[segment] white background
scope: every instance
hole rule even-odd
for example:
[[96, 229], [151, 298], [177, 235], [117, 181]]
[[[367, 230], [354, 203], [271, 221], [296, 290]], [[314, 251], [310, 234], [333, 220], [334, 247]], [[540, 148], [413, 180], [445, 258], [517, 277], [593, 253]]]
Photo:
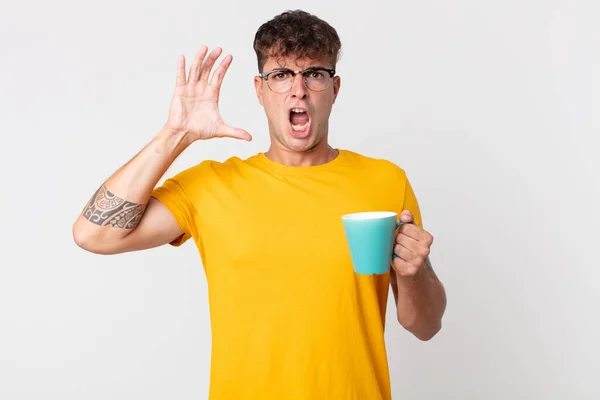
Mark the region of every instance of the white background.
[[284, 10], [298, 6], [332, 23], [342, 39], [343, 53], [337, 69], [343, 83], [330, 120], [331, 145], [392, 160], [407, 171], [421, 205], [425, 226], [435, 237], [431, 260], [448, 293], [448, 306], [441, 332], [430, 342], [420, 342], [396, 323], [390, 300], [386, 334], [394, 399], [598, 399], [600, 316], [598, 137], [600, 130], [600, 3], [590, 0], [479, 0], [373, 1], [358, 3], [259, 1], [8, 1], [3, 0], [0, 15], [0, 166], [2, 171], [0, 285], [0, 398], [4, 400], [31, 399], [201, 399], [207, 397], [211, 341], [205, 276], [193, 241], [178, 249], [167, 247], [115, 256], [98, 256], [77, 248], [70, 234], [73, 221], [100, 184], [147, 143], [164, 124], [175, 81], [177, 54], [191, 58], [203, 43], [235, 55], [221, 93], [221, 111], [227, 123], [244, 128], [255, 136], [251, 143], [226, 138], [194, 144], [175, 162], [166, 177], [208, 158], [246, 157], [268, 148], [267, 120], [255, 96], [252, 80], [257, 68], [252, 43], [257, 27]]

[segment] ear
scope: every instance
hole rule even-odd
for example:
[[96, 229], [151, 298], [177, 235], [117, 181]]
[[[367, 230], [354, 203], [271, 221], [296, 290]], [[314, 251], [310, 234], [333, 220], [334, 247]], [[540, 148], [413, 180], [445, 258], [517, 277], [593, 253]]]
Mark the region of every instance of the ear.
[[335, 103], [335, 101], [339, 92], [341, 84], [341, 79], [339, 76], [335, 76], [334, 79], [333, 85], [334, 95], [333, 103]]
[[263, 91], [262, 93], [263, 85], [263, 80], [260, 76], [255, 76], [254, 79], [254, 84], [257, 96], [259, 102], [263, 107], [263, 101], [262, 97]]

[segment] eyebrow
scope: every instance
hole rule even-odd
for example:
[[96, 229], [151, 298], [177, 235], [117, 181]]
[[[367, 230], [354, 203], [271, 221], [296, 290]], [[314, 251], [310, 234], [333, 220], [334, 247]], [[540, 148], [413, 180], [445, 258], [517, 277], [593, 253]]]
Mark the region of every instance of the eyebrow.
[[[328, 70], [331, 69], [326, 67], [318, 65], [314, 65], [316, 66], [310, 66], [300, 71], [305, 71], [311, 69], [320, 68]], [[277, 68], [275, 68], [271, 71], [294, 71], [293, 69], [285, 67], [281, 67]]]

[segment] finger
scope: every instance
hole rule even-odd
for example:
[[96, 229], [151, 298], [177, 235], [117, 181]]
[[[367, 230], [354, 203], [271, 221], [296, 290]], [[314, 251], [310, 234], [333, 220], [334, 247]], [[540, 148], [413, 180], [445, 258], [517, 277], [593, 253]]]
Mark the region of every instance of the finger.
[[395, 244], [394, 247], [394, 254], [395, 254], [399, 257], [408, 262], [417, 264], [422, 257], [418, 254], [412, 250], [406, 247], [401, 244]]
[[395, 244], [394, 247], [394, 254], [395, 254], [400, 258], [408, 262], [414, 258], [415, 254], [409, 249], [400, 244]]
[[414, 252], [400, 244], [396, 244], [394, 247], [394, 252], [397, 256], [411, 265], [417, 267], [422, 266], [424, 263], [426, 258], [423, 254], [419, 254]]
[[396, 238], [395, 246], [401, 246], [407, 249], [414, 255], [411, 257], [417, 259], [419, 263], [426, 258], [430, 254], [430, 249], [428, 245], [422, 241], [418, 241], [412, 238], [402, 234], [399, 234]]
[[420, 268], [416, 266], [399, 257], [393, 259], [393, 266], [395, 271], [401, 276], [414, 276]]
[[406, 235], [402, 233], [399, 233], [396, 237], [395, 244], [399, 244], [416, 253], [419, 249], [421, 245], [421, 243], [417, 240], [416, 239]]
[[179, 55], [177, 63], [177, 65], [176, 86], [181, 86], [186, 84], [186, 80], [185, 61], [185, 56], [181, 55]]
[[421, 232], [419, 232], [423, 229], [414, 224], [413, 224], [408, 223], [401, 226], [400, 226], [399, 230], [398, 230], [400, 234], [403, 234], [412, 238], [416, 240], [420, 240], [422, 237]]
[[406, 223], [410, 223], [414, 222], [414, 217], [412, 213], [408, 210], [403, 210], [400, 216], [400, 221]]
[[399, 228], [398, 232], [408, 236], [416, 240], [421, 241], [429, 245], [433, 242], [433, 237], [426, 231], [421, 227], [417, 225], [413, 224], [404, 224]]
[[219, 46], [212, 51], [202, 65], [200, 72], [200, 76], [199, 80], [208, 82], [208, 78], [213, 67], [216, 61], [222, 52], [222, 50]]
[[228, 125], [222, 125], [219, 131], [218, 137], [227, 137], [245, 140], [248, 141], [252, 141], [252, 136], [248, 132], [242, 129], [238, 128], [234, 128]]
[[200, 69], [202, 65], [204, 59], [208, 50], [207, 46], [202, 45], [196, 55], [190, 69], [188, 78], [188, 82], [193, 82], [198, 81], [200, 74]]
[[215, 88], [220, 89], [224, 76], [232, 61], [232, 55], [227, 55], [221, 62], [219, 66], [215, 71], [211, 79], [209, 84]]

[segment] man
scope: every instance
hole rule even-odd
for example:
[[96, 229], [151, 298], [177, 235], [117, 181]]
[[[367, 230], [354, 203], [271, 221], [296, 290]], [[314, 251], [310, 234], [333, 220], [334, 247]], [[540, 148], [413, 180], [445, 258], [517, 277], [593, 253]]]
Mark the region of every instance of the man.
[[[229, 54], [209, 76], [222, 49], [218, 48], [209, 53], [204, 45], [197, 54], [186, 77], [185, 58], [179, 57], [175, 90], [166, 124], [148, 145], [107, 180], [93, 196], [73, 226], [74, 239], [79, 246], [94, 253], [113, 254], [150, 248], [169, 243], [177, 247], [192, 237], [199, 250], [208, 282], [212, 336], [210, 399], [391, 399], [391, 394], [384, 339], [385, 313], [390, 283], [394, 294], [399, 323], [421, 340], [429, 340], [439, 331], [446, 303], [445, 292], [427, 259], [433, 239], [422, 227], [418, 204], [404, 170], [390, 162], [331, 147], [328, 143], [328, 119], [342, 82], [335, 69], [341, 44], [336, 31], [324, 21], [300, 10], [281, 14], [259, 28], [254, 43], [260, 73], [254, 80], [257, 96], [266, 113], [271, 141], [269, 150], [244, 160], [233, 157], [224, 162], [206, 160], [166, 180], [162, 186], [154, 188], [169, 166], [192, 143], [221, 136], [251, 141], [249, 132], [225, 124], [218, 111], [219, 89], [232, 58]], [[376, 210], [397, 211], [405, 224], [397, 231], [390, 273], [378, 275], [354, 274], [340, 217], [345, 213]]]

